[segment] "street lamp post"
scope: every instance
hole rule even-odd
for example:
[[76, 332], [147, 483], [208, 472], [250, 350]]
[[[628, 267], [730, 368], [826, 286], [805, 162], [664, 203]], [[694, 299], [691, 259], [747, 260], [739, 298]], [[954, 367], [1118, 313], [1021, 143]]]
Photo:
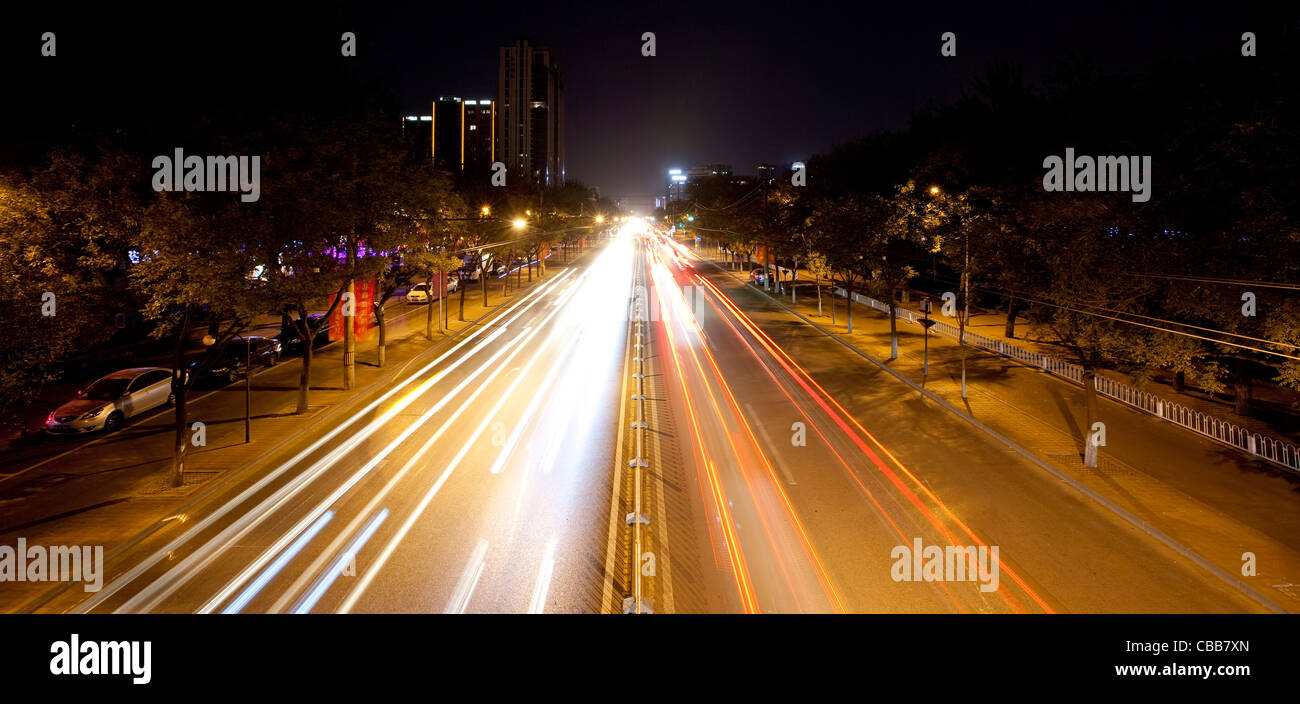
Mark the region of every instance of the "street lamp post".
[[923, 321], [922, 321], [924, 341], [923, 370], [923, 388], [928, 377], [928, 345], [929, 329], [937, 322], [930, 319], [928, 316], [931, 310], [931, 300], [927, 297], [920, 300], [921, 309], [923, 313]]
[[241, 335], [245, 342], [246, 348], [245, 387], [245, 444], [251, 443], [251, 378], [252, 374], [251, 357], [251, 340], [246, 336]]
[[[251, 358], [251, 339], [244, 335], [236, 335], [245, 342], [246, 354], [244, 377], [245, 397], [245, 415], [244, 419], [245, 435], [245, 444], [251, 443], [251, 377], [252, 373]], [[203, 344], [210, 348], [217, 340], [211, 335], [205, 335], [202, 340]]]

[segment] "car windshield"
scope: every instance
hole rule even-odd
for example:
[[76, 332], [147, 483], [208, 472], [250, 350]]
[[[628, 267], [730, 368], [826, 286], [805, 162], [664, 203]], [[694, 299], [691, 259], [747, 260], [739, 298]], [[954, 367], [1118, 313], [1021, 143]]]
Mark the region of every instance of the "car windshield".
[[110, 400], [118, 398], [124, 394], [131, 379], [119, 378], [104, 378], [95, 382], [85, 389], [82, 394], [82, 398], [93, 400]]

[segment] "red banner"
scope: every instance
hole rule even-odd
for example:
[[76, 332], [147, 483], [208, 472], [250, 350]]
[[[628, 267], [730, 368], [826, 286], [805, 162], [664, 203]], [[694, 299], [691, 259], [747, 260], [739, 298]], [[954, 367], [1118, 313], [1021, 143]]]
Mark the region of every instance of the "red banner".
[[[363, 340], [367, 339], [375, 326], [373, 309], [376, 293], [376, 283], [374, 275], [367, 279], [357, 279], [354, 285], [354, 315], [350, 318], [353, 322], [355, 335], [357, 340]], [[345, 318], [343, 314], [343, 303], [334, 308], [329, 321], [330, 333], [330, 340], [342, 340], [345, 336]]]

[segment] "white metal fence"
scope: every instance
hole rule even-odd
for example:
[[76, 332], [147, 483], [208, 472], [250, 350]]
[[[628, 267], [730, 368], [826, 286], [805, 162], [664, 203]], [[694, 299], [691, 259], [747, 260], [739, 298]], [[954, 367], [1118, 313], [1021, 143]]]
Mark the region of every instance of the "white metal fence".
[[[1095, 377], [1095, 388], [1099, 394], [1248, 453], [1253, 457], [1274, 463], [1294, 472], [1300, 472], [1300, 449], [1290, 442], [1252, 431], [1225, 420], [1159, 397], [1101, 375]], [[1083, 385], [1083, 367], [985, 336], [967, 331], [965, 337], [969, 344], [1044, 370], [1059, 377]], [[856, 293], [853, 300], [888, 315], [889, 307], [887, 303]], [[933, 330], [956, 339], [961, 334], [958, 326], [943, 322], [935, 322]], [[922, 316], [903, 307], [896, 307], [897, 317], [919, 325]], [[834, 287], [835, 294], [844, 298], [845, 289]]]

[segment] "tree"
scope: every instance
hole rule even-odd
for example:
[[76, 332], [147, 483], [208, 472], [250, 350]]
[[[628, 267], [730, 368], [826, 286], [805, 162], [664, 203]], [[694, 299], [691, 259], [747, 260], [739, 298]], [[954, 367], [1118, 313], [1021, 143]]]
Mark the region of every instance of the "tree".
[[[140, 251], [139, 262], [128, 272], [133, 286], [143, 296], [145, 317], [158, 323], [151, 334], [159, 338], [173, 337], [171, 390], [175, 406], [174, 431], [173, 486], [182, 485], [185, 459], [189, 445], [187, 394], [197, 377], [222, 351], [232, 338], [245, 331], [256, 315], [271, 308], [267, 290], [255, 273], [271, 261], [261, 247], [243, 237], [256, 233], [242, 203], [235, 199], [205, 194], [179, 194], [161, 193], [145, 213], [137, 242]], [[217, 332], [210, 341], [206, 355], [192, 372], [185, 352], [191, 325], [198, 320], [210, 320]]]
[[827, 256], [817, 251], [813, 251], [806, 255], [806, 265], [810, 273], [814, 276], [814, 280], [817, 291], [818, 301], [818, 317], [823, 316], [822, 303], [822, 280], [828, 276], [830, 272], [830, 268]]
[[844, 196], [837, 198], [823, 198], [817, 202], [808, 221], [808, 231], [812, 248], [826, 257], [833, 276], [837, 276], [841, 284], [845, 287], [848, 304], [846, 319], [847, 331], [852, 334], [852, 297], [856, 286], [869, 280], [888, 281], [892, 288], [900, 274], [899, 265], [888, 262], [887, 237], [884, 230], [886, 212], [884, 204], [879, 198], [872, 196]]
[[105, 285], [100, 269], [112, 267], [98, 257], [85, 257], [73, 251], [79, 239], [65, 238], [63, 229], [56, 225], [57, 216], [51, 212], [52, 204], [29, 186], [0, 180], [0, 245], [7, 254], [0, 258], [0, 299], [12, 330], [21, 331], [0, 341], [0, 412], [6, 415], [16, 404], [28, 402], [38, 394], [42, 385], [59, 377], [59, 365], [83, 350], [106, 341], [112, 333], [112, 326], [99, 305], [113, 289]]
[[[379, 367], [385, 364], [388, 331], [384, 305], [399, 289], [417, 280], [430, 284], [435, 273], [441, 271], [440, 286], [445, 285], [447, 268], [458, 268], [462, 263], [458, 259], [453, 262], [445, 258], [435, 261], [428, 259], [431, 249], [438, 250], [463, 239], [461, 223], [446, 218], [461, 218], [464, 213], [464, 202], [450, 189], [450, 180], [445, 173], [434, 169], [426, 161], [407, 167], [407, 177], [396, 182], [393, 193], [393, 208], [375, 212], [376, 223], [367, 241], [368, 255], [359, 270], [362, 275], [374, 274], [378, 288], [372, 305], [378, 331], [377, 353]], [[432, 303], [431, 298], [426, 323], [426, 336], [432, 339]], [[445, 297], [445, 290], [439, 292], [440, 307]], [[429, 269], [433, 264], [444, 269]]]

